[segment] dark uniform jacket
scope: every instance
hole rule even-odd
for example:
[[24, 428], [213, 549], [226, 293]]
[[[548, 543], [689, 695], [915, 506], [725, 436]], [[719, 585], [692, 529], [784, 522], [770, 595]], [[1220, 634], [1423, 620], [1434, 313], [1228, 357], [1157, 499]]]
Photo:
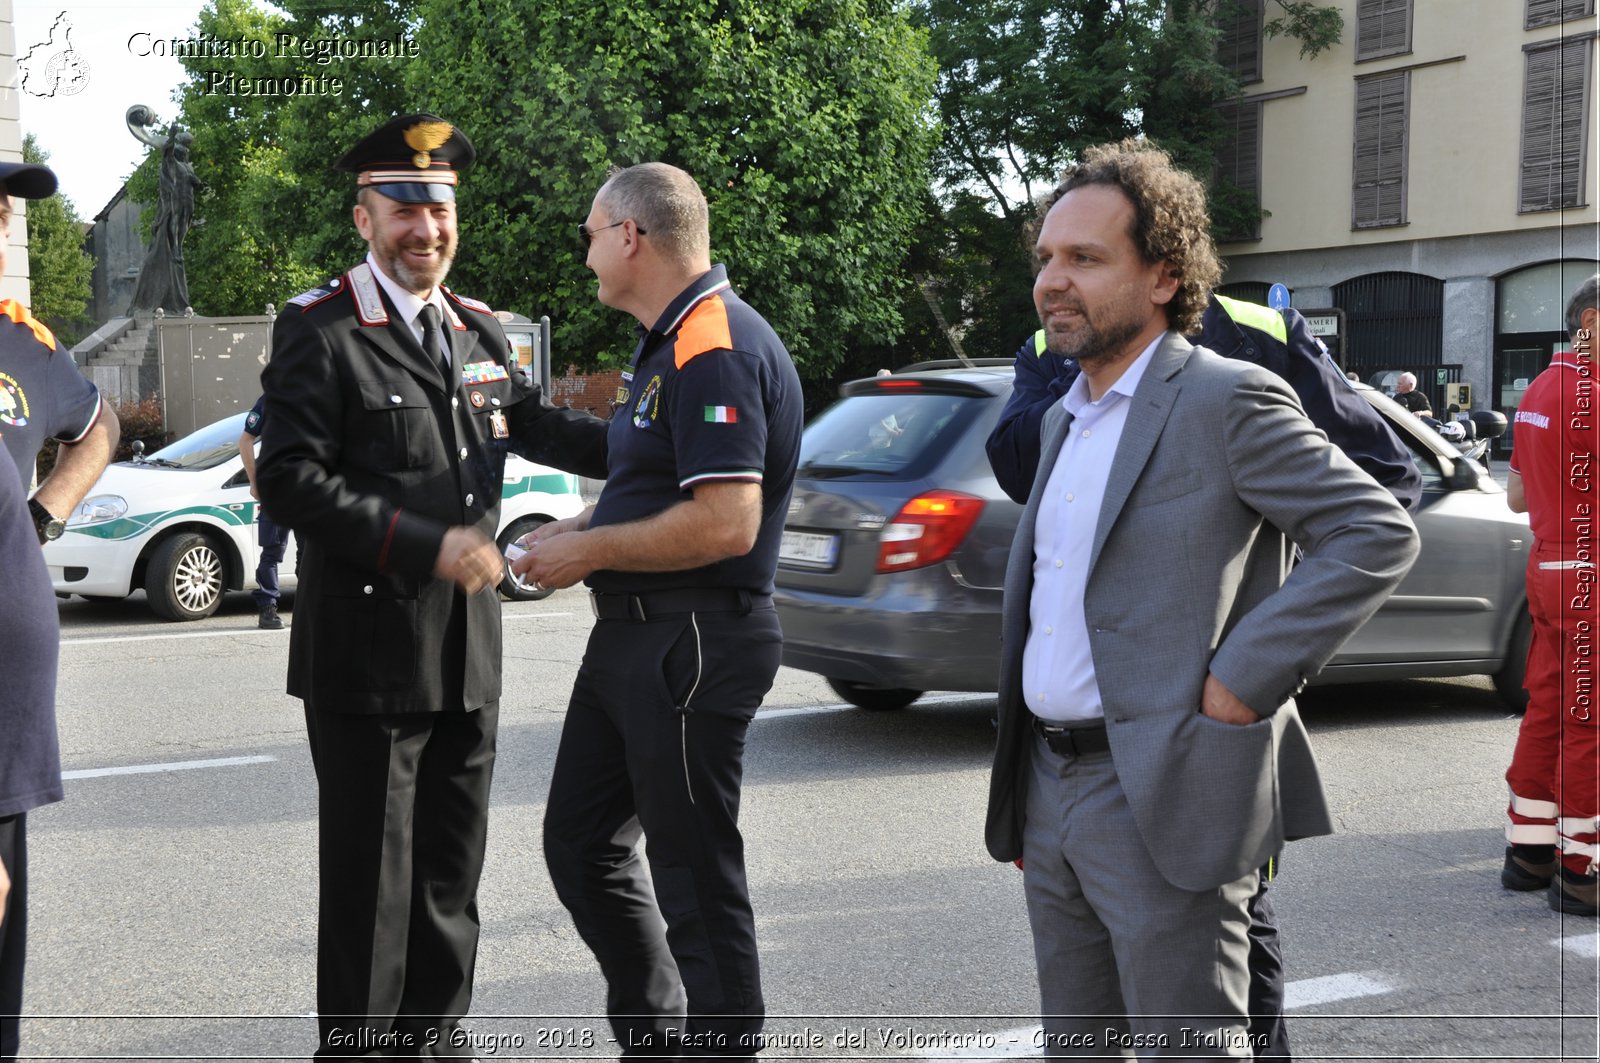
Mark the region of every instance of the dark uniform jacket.
[[584, 413], [551, 407], [510, 363], [508, 340], [488, 307], [445, 291], [452, 371], [429, 360], [364, 263], [326, 286], [293, 299], [275, 324], [271, 360], [263, 374], [266, 417], [257, 477], [263, 505], [280, 521], [295, 530], [303, 545], [290, 653], [288, 691], [319, 711], [367, 713], [474, 709], [500, 697], [501, 638], [498, 596], [494, 586], [470, 597], [432, 574], [444, 534], [452, 526], [471, 525], [493, 540], [496, 533], [505, 452], [592, 478], [605, 476], [605, 423]]
[[[1203, 316], [1201, 335], [1192, 341], [1228, 358], [1251, 362], [1271, 371], [1290, 384], [1309, 419], [1360, 467], [1390, 491], [1401, 505], [1413, 511], [1421, 499], [1421, 478], [1410, 452], [1372, 407], [1352, 387], [1312, 335], [1304, 317], [1291, 308], [1282, 311], [1213, 295]], [[1076, 362], [1047, 351], [1040, 332], [1025, 343], [1016, 358], [1014, 389], [986, 446], [991, 465], [1001, 489], [1019, 503], [1027, 500], [1040, 458], [1040, 429], [1045, 411], [1065, 394], [1078, 373]]]

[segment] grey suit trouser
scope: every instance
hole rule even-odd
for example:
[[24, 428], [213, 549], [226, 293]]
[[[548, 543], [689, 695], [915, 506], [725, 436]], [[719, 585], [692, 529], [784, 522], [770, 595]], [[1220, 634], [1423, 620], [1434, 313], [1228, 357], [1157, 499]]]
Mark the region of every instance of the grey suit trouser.
[[1255, 871], [1212, 891], [1192, 892], [1173, 886], [1157, 870], [1139, 832], [1109, 753], [1062, 757], [1036, 739], [1032, 756], [1024, 828], [1024, 880], [1040, 987], [1046, 1057], [1152, 1057], [1186, 1059], [1251, 1058], [1253, 1045], [1247, 1032], [1249, 921], [1246, 906], [1259, 881]]

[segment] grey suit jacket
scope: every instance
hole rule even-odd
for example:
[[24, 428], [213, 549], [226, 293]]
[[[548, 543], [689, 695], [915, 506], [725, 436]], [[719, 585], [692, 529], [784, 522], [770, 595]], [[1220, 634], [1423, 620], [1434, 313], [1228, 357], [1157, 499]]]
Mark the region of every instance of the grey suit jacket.
[[[1084, 610], [1114, 763], [1144, 842], [1165, 878], [1182, 889], [1212, 889], [1266, 863], [1286, 839], [1332, 833], [1315, 759], [1292, 698], [1399, 583], [1417, 555], [1417, 532], [1404, 510], [1309, 422], [1286, 383], [1256, 365], [1228, 360], [1170, 333], [1160, 342], [1136, 391], [1112, 466], [1091, 552]], [[986, 826], [987, 848], [1000, 861], [1020, 857], [1032, 729], [1020, 683], [1033, 580], [1035, 518], [1070, 419], [1058, 405], [1045, 420], [1041, 463], [1012, 548], [1005, 586], [998, 740]], [[1264, 719], [1248, 727], [1219, 723], [1198, 712], [1208, 670]], [[1304, 557], [1284, 578], [1289, 549], [1284, 536], [1303, 547]]]

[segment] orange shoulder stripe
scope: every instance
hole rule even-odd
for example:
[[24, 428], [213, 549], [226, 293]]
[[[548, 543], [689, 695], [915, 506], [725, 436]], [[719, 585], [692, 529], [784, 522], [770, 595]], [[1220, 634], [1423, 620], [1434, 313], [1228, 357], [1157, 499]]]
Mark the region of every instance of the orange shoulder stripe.
[[679, 328], [675, 346], [675, 367], [681, 369], [693, 358], [708, 351], [732, 348], [731, 334], [725, 305], [719, 294], [704, 300], [692, 311]]
[[0, 313], [14, 322], [29, 327], [37, 339], [47, 347], [53, 350], [58, 348], [57, 341], [49, 328], [32, 316], [28, 310], [15, 300], [0, 300]]

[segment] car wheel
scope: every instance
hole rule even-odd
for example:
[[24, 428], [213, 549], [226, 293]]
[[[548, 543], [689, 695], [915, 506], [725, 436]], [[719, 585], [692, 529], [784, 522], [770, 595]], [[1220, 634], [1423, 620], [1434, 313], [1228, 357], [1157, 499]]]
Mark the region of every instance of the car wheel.
[[867, 710], [896, 710], [904, 708], [920, 697], [923, 691], [901, 688], [876, 687], [843, 679], [825, 677], [828, 685], [837, 695], [850, 704]]
[[[499, 590], [502, 596], [511, 601], [536, 601], [544, 599], [554, 592], [554, 588], [535, 589], [519, 586], [511, 576], [509, 562], [504, 568]], [[503, 556], [507, 547], [524, 535], [549, 522], [548, 518], [541, 516], [525, 516], [514, 521], [498, 536], [497, 545]]]
[[1528, 651], [1531, 639], [1531, 619], [1524, 605], [1512, 630], [1502, 667], [1493, 677], [1494, 685], [1504, 701], [1514, 710], [1520, 712], [1525, 711], [1529, 698], [1524, 685]]
[[221, 555], [211, 539], [200, 533], [182, 533], [171, 537], [159, 544], [148, 562], [145, 587], [151, 609], [160, 617], [174, 621], [189, 621], [203, 619], [216, 611], [222, 597], [224, 567]]

